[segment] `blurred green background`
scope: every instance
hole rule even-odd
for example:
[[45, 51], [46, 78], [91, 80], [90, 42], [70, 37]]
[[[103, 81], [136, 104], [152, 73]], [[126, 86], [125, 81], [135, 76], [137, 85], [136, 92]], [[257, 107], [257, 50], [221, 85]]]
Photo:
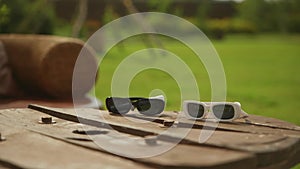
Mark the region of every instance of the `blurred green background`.
[[[200, 28], [210, 39], [214, 45], [223, 63], [226, 75], [228, 88], [227, 97], [228, 101], [237, 101], [241, 102], [243, 109], [249, 113], [277, 118], [300, 125], [300, 103], [300, 92], [299, 88], [300, 82], [300, 64], [300, 0], [254, 0], [232, 1], [194, 0], [181, 1], [177, 0], [151, 1], [133, 0], [112, 1], [106, 0], [101, 1], [93, 0], [0, 0], [0, 33], [14, 33], [49, 34], [63, 36], [72, 36], [86, 41], [94, 32], [107, 23], [122, 16], [137, 12], [153, 11], [173, 14], [188, 20]], [[111, 80], [115, 69], [123, 58], [138, 50], [150, 47], [161, 47], [156, 43], [145, 43], [146, 36], [137, 36], [125, 40], [116, 46], [108, 53], [100, 67], [99, 78], [96, 85], [96, 94], [103, 102], [110, 94]], [[161, 89], [167, 97], [167, 110], [180, 110], [180, 90], [173, 78], [163, 72], [155, 70], [148, 70], [138, 74], [133, 80], [130, 87], [130, 94], [148, 97], [152, 89]], [[172, 39], [157, 37], [165, 44], [165, 48], [182, 58], [191, 68], [197, 79], [202, 100], [209, 100], [211, 90], [208, 75], [203, 66], [195, 60], [196, 56], [186, 46]], [[152, 57], [160, 57], [158, 54]]]

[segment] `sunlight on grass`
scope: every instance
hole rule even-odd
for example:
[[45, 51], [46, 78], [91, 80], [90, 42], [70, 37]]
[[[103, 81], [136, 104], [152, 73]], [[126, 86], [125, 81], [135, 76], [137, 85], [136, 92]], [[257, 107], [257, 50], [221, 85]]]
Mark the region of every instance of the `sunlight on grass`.
[[[285, 35], [258, 35], [254, 36], [244, 35], [237, 35], [233, 36], [228, 36], [224, 41], [212, 41], [223, 63], [227, 80], [227, 101], [240, 101], [243, 109], [249, 113], [273, 117], [294, 123], [300, 125], [300, 117], [298, 100], [300, 100], [300, 91], [298, 90], [300, 83], [300, 76], [299, 78], [300, 69], [298, 65], [300, 62], [300, 35], [295, 35], [291, 36]], [[132, 80], [129, 93], [133, 96], [141, 96], [148, 97], [152, 90], [159, 89], [163, 91], [167, 97], [167, 110], [179, 110], [181, 104], [180, 91], [176, 82], [171, 76], [163, 72], [156, 70], [147, 70], [140, 73]], [[103, 102], [106, 97], [111, 95], [111, 79], [115, 70], [120, 62], [127, 56], [136, 51], [147, 48], [143, 43], [137, 43], [138, 36], [127, 40], [116, 46], [107, 54], [101, 64], [99, 76], [99, 80], [96, 86], [96, 94]], [[164, 39], [162, 43], [166, 44], [166, 50], [172, 52], [177, 55], [186, 62], [193, 72], [198, 82], [201, 99], [205, 101], [209, 100], [211, 91], [209, 79], [205, 69], [200, 61], [189, 48], [174, 40]], [[158, 53], [153, 55], [153, 60], [156, 57], [163, 57]]]

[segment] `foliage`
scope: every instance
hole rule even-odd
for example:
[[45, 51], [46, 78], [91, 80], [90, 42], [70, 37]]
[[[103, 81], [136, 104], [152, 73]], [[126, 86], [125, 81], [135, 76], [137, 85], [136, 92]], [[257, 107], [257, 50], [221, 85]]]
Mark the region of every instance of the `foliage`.
[[224, 18], [222, 19], [211, 19], [207, 20], [205, 24], [206, 24], [203, 30], [209, 36], [214, 39], [219, 39], [217, 40], [223, 39], [226, 34], [231, 33], [243, 33], [252, 34], [257, 32], [257, 29], [254, 23], [242, 19], [234, 18], [232, 19], [228, 18]]
[[198, 20], [197, 25], [207, 34], [212, 38], [217, 39], [222, 39], [228, 33], [247, 33], [270, 32], [300, 32], [300, 1], [298, 0], [256, 0], [245, 0], [240, 3], [236, 3], [235, 5], [237, 12], [234, 16], [228, 17], [213, 17], [209, 15], [213, 12], [216, 12], [214, 8], [215, 8], [213, 1], [203, 0], [199, 7], [197, 16]]
[[105, 9], [105, 10], [104, 14], [102, 18], [102, 22], [105, 24], [108, 23], [113, 20], [118, 18], [119, 17], [118, 15], [114, 10], [113, 5], [109, 4], [108, 4]]
[[22, 0], [2, 0], [2, 6], [6, 6], [6, 7], [10, 12], [5, 22], [0, 23], [1, 33], [33, 33], [48, 34], [52, 34], [54, 29], [55, 21], [55, 14], [50, 2], [46, 0], [30, 0], [26, 1]]
[[[0, 1], [0, 25], [5, 24], [8, 22], [10, 11], [6, 4], [3, 4], [1, 0]], [[0, 30], [1, 32], [1, 28]]]
[[230, 25], [229, 20], [227, 19], [211, 19], [207, 21], [207, 26], [206, 24], [207, 32], [213, 37], [211, 38], [218, 39], [223, 39], [225, 33], [228, 32]]
[[300, 14], [294, 14], [296, 15], [291, 15], [288, 20], [288, 24], [289, 23], [287, 27], [288, 31], [293, 33], [297, 33], [295, 32], [299, 33], [300, 31]]
[[298, 19], [300, 15], [300, 10], [299, 12], [300, 4], [299, 0], [276, 0], [271, 1], [259, 0], [246, 0], [237, 6], [239, 13], [237, 17], [241, 19], [246, 20], [252, 23], [256, 26], [258, 30], [264, 32], [269, 31], [273, 31], [290, 32], [288, 31], [296, 32], [300, 32], [300, 19]]
[[164, 1], [156, 0], [151, 0], [147, 2], [147, 3], [150, 8], [151, 9], [155, 9], [156, 11], [167, 12], [168, 12], [169, 8], [170, 10], [170, 5], [172, 4], [172, 0], [162, 0]]
[[244, 20], [237, 18], [235, 18], [231, 20], [231, 22], [229, 30], [230, 33], [255, 33], [257, 32], [257, 28], [256, 25], [251, 22], [247, 21], [248, 20]]
[[[196, 1], [178, 1], [166, 0], [162, 1], [152, 0], [143, 3], [133, 1], [137, 8], [140, 7], [145, 11], [154, 11], [174, 14], [181, 17], [186, 18], [194, 23], [206, 33], [211, 34], [214, 38], [222, 37], [228, 33], [245, 33], [268, 32], [300, 32], [300, 0], [245, 0], [240, 3], [221, 1], [206, 0]], [[65, 32], [67, 28], [72, 27], [69, 21], [64, 22], [62, 31], [57, 30], [61, 28], [62, 23], [60, 18], [56, 18], [54, 5], [58, 1], [44, 0], [0, 0], [0, 33], [43, 33], [48, 34]], [[103, 14], [99, 20], [87, 20], [87, 23], [100, 23], [102, 25], [124, 14], [124, 7], [121, 1], [104, 1], [105, 7]], [[220, 4], [224, 6], [227, 2], [227, 10], [231, 10], [230, 15], [225, 15], [219, 10]], [[197, 5], [197, 11], [191, 11], [186, 7], [189, 3]], [[90, 29], [87, 25], [87, 31], [95, 29]], [[85, 36], [91, 35], [86, 33]], [[67, 14], [72, 16], [75, 14]], [[65, 34], [69, 35], [70, 33]]]

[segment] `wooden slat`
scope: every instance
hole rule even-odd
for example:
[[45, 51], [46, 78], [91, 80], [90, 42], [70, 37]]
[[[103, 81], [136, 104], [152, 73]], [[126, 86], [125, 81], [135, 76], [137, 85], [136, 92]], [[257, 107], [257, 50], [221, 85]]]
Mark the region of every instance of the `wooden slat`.
[[300, 126], [294, 125], [296, 124], [289, 123], [285, 121], [279, 120], [274, 118], [266, 117], [262, 118], [261, 116], [255, 115], [250, 115], [248, 119], [249, 119], [249, 124], [259, 125], [273, 128], [282, 129], [295, 130], [300, 131]]
[[[125, 118], [122, 116], [115, 116], [111, 115], [106, 111], [101, 111], [93, 109], [85, 109], [83, 113], [78, 114], [79, 116], [83, 116], [85, 118], [109, 124], [112, 126], [119, 126], [136, 129], [139, 129], [146, 134], [157, 133], [155, 134], [164, 132], [168, 129], [161, 127], [163, 122], [165, 121], [176, 120], [176, 114], [170, 114], [170, 112], [164, 112], [164, 115], [160, 117], [151, 117], [143, 116], [139, 114], [135, 114], [129, 115]], [[232, 133], [235, 131], [242, 135], [244, 135], [239, 132], [248, 133], [253, 133], [255, 137], [259, 133], [259, 141], [263, 137], [265, 141], [269, 137], [264, 135], [274, 134], [278, 136], [270, 136], [278, 140], [288, 136], [293, 136], [300, 139], [300, 131], [287, 129], [289, 130], [279, 128], [279, 129], [262, 126], [257, 126], [252, 124], [237, 122], [239, 123], [219, 123], [216, 127], [216, 123], [212, 122], [195, 121], [195, 124], [188, 123], [190, 122], [185, 119], [180, 121], [184, 123], [179, 125], [185, 127], [183, 126], [192, 127], [194, 125], [193, 127], [203, 129], [203, 125], [208, 130], [210, 126], [219, 131], [228, 131]], [[63, 112], [69, 115], [77, 116], [77, 114], [73, 109], [58, 109], [50, 108], [59, 112]], [[146, 123], [144, 121], [142, 126], [138, 123], [138, 119], [146, 120], [156, 122], [154, 123]], [[245, 137], [249, 141], [254, 140], [249, 138]], [[132, 135], [136, 131], [132, 131]], [[131, 132], [128, 129], [127, 132]]]
[[[151, 165], [149, 166], [166, 167], [190, 167], [219, 168], [223, 168], [240, 167], [246, 164], [246, 168], [253, 168], [256, 164], [256, 158], [252, 154], [217, 148], [202, 146], [181, 145], [180, 144], [170, 151], [155, 157], [139, 159], [134, 159], [136, 162]], [[104, 152], [102, 148], [89, 141], [89, 136], [72, 133], [72, 131], [82, 127], [82, 125], [60, 119], [54, 119], [58, 122], [53, 125], [45, 125], [36, 123], [43, 114], [39, 112], [26, 109], [22, 109], [20, 110], [9, 110], [1, 111], [0, 120], [4, 122], [8, 125], [16, 124], [22, 128], [24, 128], [62, 140], [68, 142]], [[109, 129], [100, 129], [104, 133], [99, 135], [101, 139], [106, 141], [122, 138], [123, 133], [107, 130]], [[131, 136], [136, 139], [129, 142], [125, 144], [135, 144], [140, 143], [141, 137]], [[87, 126], [83, 128], [90, 131], [100, 130], [99, 128], [87, 127]], [[128, 150], [128, 147], [124, 146], [124, 151], [136, 151], [133, 149]], [[159, 140], [158, 144], [171, 144]], [[87, 140], [85, 141], [78, 141], [80, 140]]]
[[[119, 129], [126, 128], [126, 132], [131, 132], [131, 134], [138, 134], [145, 135], [161, 133], [168, 129], [161, 127], [163, 122], [166, 121], [175, 120], [177, 114], [166, 112], [160, 117], [149, 117], [134, 113], [130, 115], [125, 116], [126, 118], [122, 117], [124, 116], [111, 115], [106, 111], [101, 111], [93, 109], [87, 109], [79, 110], [75, 113], [74, 109], [59, 109], [51, 108], [50, 110], [56, 111], [57, 116], [60, 112], [64, 112], [59, 116], [67, 118], [70, 120], [77, 120], [77, 114], [79, 117], [83, 117], [82, 122], [87, 119], [101, 123], [97, 125], [105, 124], [109, 127], [115, 127]], [[186, 127], [184, 126], [191, 127], [198, 128], [202, 129], [204, 125], [207, 130], [210, 126], [211, 127], [218, 130], [233, 131], [250, 133], [259, 134], [274, 134], [282, 136], [289, 136], [300, 137], [300, 131], [277, 129], [269, 128], [271, 127], [258, 126], [245, 123], [219, 123], [216, 127], [216, 123], [212, 122], [195, 121], [195, 124], [191, 124], [188, 120], [184, 119], [180, 119], [180, 127]], [[49, 108], [41, 106], [36, 106], [32, 105], [34, 109], [38, 109], [38, 110], [51, 115], [51, 111], [46, 112]], [[156, 123], [151, 123], [141, 122], [143, 123], [142, 127], [138, 121], [147, 120]], [[92, 121], [89, 121], [90, 125], [92, 125]], [[172, 135], [172, 132], [167, 134]], [[118, 128], [119, 125], [122, 128]], [[66, 117], [71, 116], [73, 117]]]
[[[258, 158], [258, 167], [263, 167], [271, 165], [277, 166], [281, 166], [281, 168], [289, 167], [300, 162], [300, 158], [296, 155], [300, 153], [300, 135], [299, 126], [286, 122], [280, 120], [253, 115], [252, 115], [246, 120], [239, 120], [229, 123], [220, 123], [216, 126], [214, 122], [195, 121], [195, 124], [191, 124], [188, 120], [179, 119], [181, 126], [193, 127], [198, 129], [192, 129], [188, 135], [184, 138], [195, 141], [199, 139], [200, 132], [211, 127], [217, 127], [209, 139], [206, 144], [225, 147], [235, 149], [252, 152], [256, 154]], [[179, 117], [177, 112], [164, 112], [163, 116], [159, 117], [159, 121], [156, 118], [155, 122], [162, 123], [165, 121], [172, 121]], [[150, 117], [141, 117], [135, 112], [129, 117], [147, 119], [150, 121], [155, 121]]]
[[28, 131], [20, 129], [12, 131], [6, 126], [0, 124], [0, 129], [5, 135], [7, 140], [0, 143], [0, 168], [4, 167], [11, 168], [64, 168], [68, 169], [81, 168], [137, 168], [150, 169], [151, 167], [139, 164], [116, 156], [112, 156], [107, 154], [94, 151], [66, 143], [58, 140], [35, 133]]
[[[269, 135], [246, 133], [229, 132], [221, 131], [215, 131], [212, 135], [207, 141], [206, 144], [227, 147], [236, 150], [240, 150], [255, 153], [257, 158], [258, 167], [268, 166], [276, 163], [280, 163], [283, 161], [292, 161], [299, 157], [295, 155], [300, 153], [300, 142], [298, 138], [294, 138], [286, 137], [275, 135]], [[194, 140], [198, 139], [200, 131], [193, 129], [186, 138]], [[300, 162], [300, 158], [296, 161]]]
[[[281, 135], [300, 138], [300, 127], [296, 125], [287, 122], [272, 118], [259, 116], [255, 115], [250, 115], [246, 120], [242, 119], [237, 120], [233, 122], [218, 123], [217, 128], [219, 130], [231, 131], [244, 132], [258, 134], [272, 134]], [[125, 116], [136, 118], [141, 118], [145, 120], [151, 121], [162, 124], [165, 121], [172, 121], [176, 120], [180, 122], [182, 126], [186, 126], [191, 127], [192, 124], [194, 128], [202, 129], [204, 125], [207, 128], [211, 127], [216, 128], [215, 122], [205, 121], [200, 121], [202, 120], [197, 121], [189, 120], [184, 117], [183, 113], [173, 112], [169, 111], [165, 111], [161, 116], [157, 117], [148, 117], [142, 116], [137, 112], [133, 112]]]

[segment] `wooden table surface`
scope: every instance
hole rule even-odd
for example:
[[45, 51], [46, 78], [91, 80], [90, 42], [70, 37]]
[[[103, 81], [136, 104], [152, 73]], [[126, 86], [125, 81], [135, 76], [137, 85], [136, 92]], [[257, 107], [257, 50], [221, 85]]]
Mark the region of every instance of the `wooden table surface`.
[[[144, 116], [136, 112], [130, 112], [126, 117], [110, 115], [107, 111], [92, 109], [81, 109], [86, 115], [78, 114], [72, 109], [50, 108], [37, 105], [30, 105], [29, 108], [0, 110], [0, 168], [123, 168], [212, 168], [288, 168], [300, 163], [300, 127], [280, 120], [260, 116], [252, 115], [246, 120], [239, 120], [228, 123], [219, 123], [212, 135], [205, 143], [199, 143], [199, 133], [208, 130], [212, 130], [216, 122], [197, 121], [193, 124], [187, 120], [179, 121], [175, 120], [178, 116], [178, 112], [164, 112], [158, 117], [152, 117]], [[136, 153], [137, 149], [128, 149], [127, 145], [137, 144], [134, 140], [144, 140], [150, 136], [157, 136], [156, 144], [141, 144], [146, 147], [171, 144], [168, 138], [177, 137], [170, 132], [166, 132], [169, 128], [168, 123], [174, 128], [182, 128], [191, 127], [190, 131], [182, 141], [169, 151], [149, 158], [130, 158], [114, 154], [99, 146], [91, 139], [90, 135], [97, 135], [101, 140], [118, 144], [115, 140], [128, 136], [135, 139], [122, 142], [123, 146], [120, 151]], [[41, 124], [40, 119], [46, 116], [51, 116], [56, 123], [50, 124]]]

